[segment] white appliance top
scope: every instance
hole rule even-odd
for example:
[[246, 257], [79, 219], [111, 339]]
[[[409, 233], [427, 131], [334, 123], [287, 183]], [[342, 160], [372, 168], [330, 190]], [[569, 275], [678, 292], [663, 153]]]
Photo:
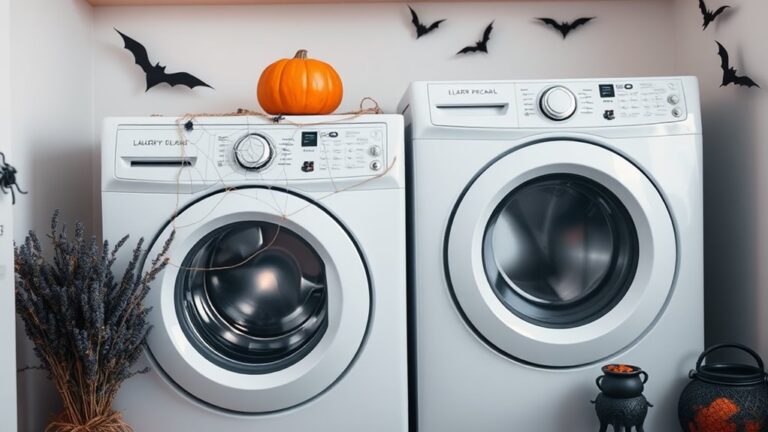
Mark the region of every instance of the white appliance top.
[[556, 130], [603, 129], [670, 125], [669, 134], [682, 133], [693, 133], [700, 130], [698, 84], [694, 77], [655, 77], [651, 78], [624, 78], [500, 81], [418, 82], [413, 84], [400, 109], [413, 118], [412, 122], [436, 127], [498, 129], [539, 129]]
[[403, 135], [402, 117], [398, 115], [366, 115], [351, 119], [347, 116], [291, 117], [277, 125], [264, 118], [248, 117], [195, 118], [189, 129], [178, 125], [175, 118], [152, 117], [144, 118], [110, 118], [105, 120], [103, 136], [103, 188], [107, 190], [118, 184], [141, 183], [179, 183], [203, 187], [216, 184], [268, 183], [282, 185], [295, 182], [307, 184], [350, 183], [385, 177], [398, 177], [399, 166], [391, 172], [394, 163], [402, 152]]

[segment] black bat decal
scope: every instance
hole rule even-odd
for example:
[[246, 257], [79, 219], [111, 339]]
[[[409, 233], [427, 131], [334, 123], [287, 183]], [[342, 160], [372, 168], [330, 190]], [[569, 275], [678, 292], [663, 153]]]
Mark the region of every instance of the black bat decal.
[[731, 7], [727, 5], [722, 6], [716, 10], [714, 12], [708, 9], [704, 1], [705, 0], [699, 0], [699, 7], [701, 11], [703, 18], [703, 28], [705, 31], [710, 23], [711, 23], [721, 14], [727, 9]]
[[427, 26], [421, 23], [418, 16], [415, 11], [412, 7], [408, 6], [410, 10], [412, 18], [412, 22], [416, 30], [417, 34], [417, 39], [433, 31], [439, 27], [439, 25], [445, 21], [445, 19], [438, 20]]
[[184, 85], [190, 88], [201, 86], [212, 88], [212, 87], [196, 77], [186, 72], [175, 73], [169, 74], [165, 72], [166, 66], [160, 66], [159, 62], [154, 65], [150, 62], [146, 48], [140, 43], [115, 29], [122, 38], [124, 42], [124, 48], [132, 53], [136, 62], [146, 74], [146, 91], [159, 84], [166, 83], [171, 86]]
[[540, 21], [547, 25], [551, 26], [557, 30], [562, 34], [564, 40], [570, 32], [578, 27], [584, 25], [596, 17], [585, 17], [583, 18], [579, 18], [572, 22], [563, 22], [561, 23], [553, 19], [549, 18], [536, 18]]
[[490, 39], [490, 35], [493, 29], [493, 20], [486, 28], [484, 32], [482, 40], [475, 43], [475, 45], [462, 48], [457, 54], [463, 54], [477, 52], [481, 52], [488, 53], [487, 44]]
[[723, 75], [721, 87], [733, 84], [748, 87], [756, 87], [760, 88], [760, 86], [747, 76], [738, 76], [736, 69], [730, 66], [729, 55], [727, 51], [723, 45], [716, 41], [718, 48], [718, 54], [721, 60], [721, 67], [723, 71]]

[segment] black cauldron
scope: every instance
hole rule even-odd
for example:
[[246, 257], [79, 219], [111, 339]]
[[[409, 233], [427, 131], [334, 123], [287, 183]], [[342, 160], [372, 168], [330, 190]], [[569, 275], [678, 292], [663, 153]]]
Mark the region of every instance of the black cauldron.
[[[696, 364], [696, 369], [689, 373], [691, 380], [680, 396], [678, 411], [679, 420], [684, 431], [709, 432], [727, 431], [746, 432], [768, 432], [768, 375], [765, 371], [763, 362], [759, 355], [748, 347], [738, 344], [724, 344], [713, 346], [702, 353]], [[703, 365], [705, 358], [713, 352], [724, 348], [733, 348], [746, 352], [756, 360], [756, 366], [736, 363], [708, 363]]]
[[642, 394], [644, 390], [644, 385], [648, 379], [648, 374], [639, 367], [628, 365], [607, 365], [602, 367], [602, 371], [604, 375], [597, 377], [596, 382], [597, 386], [605, 395], [616, 398], [631, 398], [636, 397]]
[[593, 402], [600, 422], [600, 432], [605, 432], [611, 425], [617, 431], [630, 432], [634, 427], [637, 432], [644, 432], [644, 423], [648, 410], [652, 406], [643, 395], [644, 385], [648, 379], [647, 373], [637, 366], [612, 364], [602, 367], [603, 374], [596, 379], [596, 383], [601, 392]]

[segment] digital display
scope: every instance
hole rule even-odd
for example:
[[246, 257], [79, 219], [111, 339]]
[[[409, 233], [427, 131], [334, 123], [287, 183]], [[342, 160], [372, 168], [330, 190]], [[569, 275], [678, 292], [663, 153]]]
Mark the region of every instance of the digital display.
[[316, 147], [318, 144], [318, 132], [308, 132], [304, 131], [306, 132], [302, 132], [301, 139], [301, 147]]
[[615, 97], [615, 93], [614, 86], [611, 84], [600, 84], [599, 87], [600, 94], [601, 98], [611, 98]]

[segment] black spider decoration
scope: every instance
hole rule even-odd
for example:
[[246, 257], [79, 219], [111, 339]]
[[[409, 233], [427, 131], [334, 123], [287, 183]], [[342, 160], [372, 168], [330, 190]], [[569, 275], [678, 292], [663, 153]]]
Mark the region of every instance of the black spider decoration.
[[21, 194], [27, 194], [28, 192], [21, 190], [16, 181], [17, 170], [11, 165], [6, 162], [4, 153], [0, 152], [0, 156], [2, 159], [2, 163], [0, 163], [0, 189], [5, 195], [10, 191], [12, 198], [12, 204], [16, 204], [16, 199], [15, 192], [13, 188], [15, 186], [17, 191]]

